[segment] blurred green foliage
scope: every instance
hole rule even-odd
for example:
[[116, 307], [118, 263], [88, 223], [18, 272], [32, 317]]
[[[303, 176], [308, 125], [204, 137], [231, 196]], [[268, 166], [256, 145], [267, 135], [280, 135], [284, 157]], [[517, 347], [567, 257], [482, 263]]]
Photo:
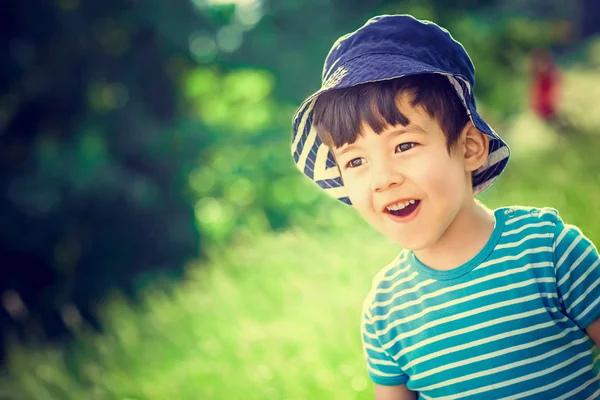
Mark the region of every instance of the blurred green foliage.
[[[76, 332], [76, 341], [68, 346], [19, 347], [12, 350], [7, 378], [0, 382], [0, 396], [18, 394], [19, 399], [79, 399], [83, 398], [156, 400], [168, 398], [193, 399], [372, 399], [372, 385], [367, 377], [362, 356], [359, 328], [361, 303], [375, 273], [397, 254], [397, 246], [365, 225], [350, 208], [339, 204], [338, 209], [343, 216], [335, 226], [320, 227], [307, 223], [279, 234], [266, 233], [232, 243], [212, 246], [208, 263], [190, 265], [185, 280], [176, 285], [156, 283], [144, 291], [142, 304], [134, 307], [119, 295], [113, 296], [103, 308], [102, 317], [106, 332], [100, 336], [81, 325]], [[600, 220], [591, 219], [600, 198], [600, 160], [586, 149], [600, 145], [600, 136], [580, 137], [548, 131], [546, 135], [554, 140], [554, 146], [523, 156], [517, 155], [503, 177], [481, 197], [489, 207], [517, 204], [557, 207], [565, 221], [577, 224], [593, 240], [600, 241]], [[510, 131], [508, 137], [513, 139], [522, 132]], [[581, 180], [571, 179], [576, 174]]]
[[308, 213], [318, 198], [317, 190], [311, 190], [308, 182], [298, 179], [288, 150], [289, 137], [282, 133], [289, 130], [292, 107], [275, 101], [273, 96], [274, 76], [264, 70], [240, 69], [225, 73], [213, 67], [195, 67], [186, 74], [183, 86], [186, 100], [186, 113], [196, 118], [213, 133], [198, 155], [198, 163], [189, 176], [189, 184], [193, 197], [198, 200], [195, 206], [195, 215], [200, 228], [213, 243], [225, 243], [237, 235], [260, 233], [290, 225], [295, 215]]
[[[99, 3], [64, 0], [37, 6], [33, 17], [27, 1], [8, 9], [3, 27], [19, 35], [0, 51], [9, 63], [0, 77], [0, 215], [0, 257], [5, 260], [0, 281], [2, 334], [10, 336], [7, 371], [0, 382], [0, 396], [23, 399], [157, 399], [172, 398], [243, 399], [372, 398], [361, 357], [358, 329], [360, 304], [372, 277], [395, 253], [394, 246], [367, 228], [349, 208], [328, 197], [295, 170], [289, 148], [292, 113], [302, 100], [318, 88], [323, 60], [335, 38], [359, 27], [371, 16], [384, 13], [408, 13], [443, 24], [464, 45], [476, 64], [480, 112], [512, 145], [513, 157], [504, 177], [481, 197], [487, 205], [525, 204], [557, 207], [567, 221], [578, 224], [593, 239], [600, 240], [600, 222], [589, 218], [600, 199], [598, 161], [590, 149], [597, 145], [595, 110], [600, 48], [595, 40], [566, 55], [564, 110], [585, 134], [552, 130], [524, 111], [528, 95], [529, 53], [536, 47], [564, 48], [575, 43], [573, 20], [567, 14], [543, 18], [512, 12], [507, 2], [475, 0], [386, 0], [240, 1], [154, 1], [127, 3], [117, 0]], [[70, 334], [72, 341], [43, 342], [57, 332]], [[19, 313], [13, 304], [17, 292], [25, 306]], [[164, 276], [181, 277], [181, 283], [165, 281]], [[8, 298], [14, 314], [6, 314]], [[28, 339], [25, 347], [13, 338]]]

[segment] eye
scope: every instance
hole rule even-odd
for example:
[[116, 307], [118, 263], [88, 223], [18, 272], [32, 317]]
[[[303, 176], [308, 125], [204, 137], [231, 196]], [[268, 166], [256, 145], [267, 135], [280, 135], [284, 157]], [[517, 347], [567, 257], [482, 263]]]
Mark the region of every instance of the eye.
[[400, 145], [396, 146], [396, 151], [399, 152], [404, 152], [416, 146], [417, 144], [413, 142], [405, 142], [407, 143], [398, 144]]
[[346, 164], [346, 168], [354, 168], [358, 167], [362, 165], [364, 161], [364, 158], [355, 158], [351, 160]]

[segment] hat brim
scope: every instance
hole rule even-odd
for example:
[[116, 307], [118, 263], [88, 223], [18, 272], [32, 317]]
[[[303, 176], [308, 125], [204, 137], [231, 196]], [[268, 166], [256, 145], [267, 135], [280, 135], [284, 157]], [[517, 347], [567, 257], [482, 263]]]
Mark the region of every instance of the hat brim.
[[453, 74], [404, 55], [392, 54], [364, 54], [359, 57], [349, 60], [338, 66], [334, 66], [335, 71], [328, 71], [322, 87], [303, 102], [294, 116], [292, 138], [292, 155], [298, 169], [330, 195], [347, 204], [351, 204], [332, 154], [327, 146], [322, 143], [312, 123], [312, 111], [317, 97], [327, 91], [345, 88], [367, 83], [393, 79], [411, 75], [433, 73], [446, 75], [462, 101], [473, 124], [490, 138], [488, 157], [482, 166], [473, 175], [473, 190], [476, 195], [491, 185], [504, 169], [510, 156], [510, 151], [507, 145], [481, 117], [477, 112], [472, 95], [472, 90], [466, 78], [458, 73]]

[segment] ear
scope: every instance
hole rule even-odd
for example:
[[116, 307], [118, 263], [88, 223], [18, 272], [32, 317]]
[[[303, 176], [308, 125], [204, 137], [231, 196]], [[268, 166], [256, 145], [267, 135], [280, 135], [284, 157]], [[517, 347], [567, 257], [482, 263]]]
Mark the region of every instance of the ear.
[[483, 165], [488, 155], [489, 147], [489, 137], [473, 125], [473, 124], [470, 120], [465, 126], [461, 135], [463, 138], [464, 160], [466, 172], [473, 172]]

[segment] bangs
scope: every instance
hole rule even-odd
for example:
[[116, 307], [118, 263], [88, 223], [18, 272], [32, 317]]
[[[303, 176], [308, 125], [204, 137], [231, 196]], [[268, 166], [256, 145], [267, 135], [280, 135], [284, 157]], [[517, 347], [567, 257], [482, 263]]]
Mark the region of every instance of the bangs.
[[399, 93], [409, 93], [412, 107], [421, 106], [433, 118], [437, 120], [446, 136], [449, 151], [454, 144], [468, 120], [466, 110], [457, 94], [446, 77], [438, 74], [423, 74], [398, 78], [391, 80], [366, 83], [343, 89], [335, 89], [318, 96], [313, 109], [313, 123], [322, 142], [331, 148], [335, 148], [354, 143], [361, 134], [361, 127], [365, 124], [379, 135], [387, 128], [399, 125], [406, 126], [410, 124], [410, 120], [399, 109], [397, 101]]

